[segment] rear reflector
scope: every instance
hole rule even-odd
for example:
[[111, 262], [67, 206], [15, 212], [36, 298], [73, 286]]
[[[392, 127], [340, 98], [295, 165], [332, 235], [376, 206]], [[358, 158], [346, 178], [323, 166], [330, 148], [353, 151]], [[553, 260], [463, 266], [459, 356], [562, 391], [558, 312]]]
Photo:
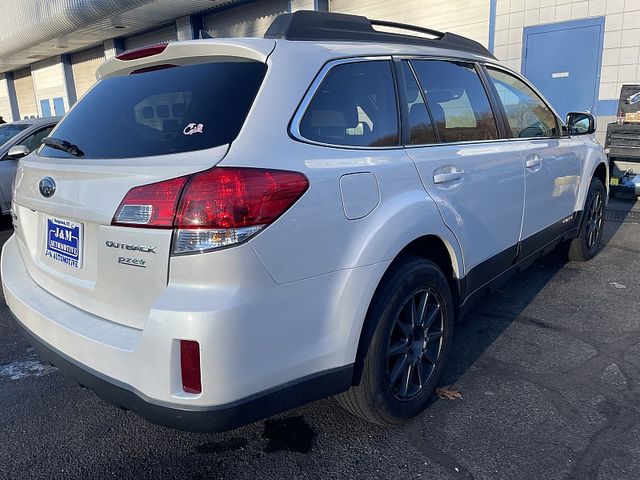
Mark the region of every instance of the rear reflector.
[[239, 243], [249, 238], [274, 221], [295, 203], [308, 188], [308, 181], [303, 174], [296, 172], [263, 169], [222, 167], [215, 168], [186, 177], [181, 177], [153, 184], [136, 187], [129, 191], [116, 212], [112, 224], [117, 225], [175, 229], [173, 254], [196, 253]]
[[148, 57], [162, 53], [166, 49], [168, 45], [167, 43], [163, 43], [130, 50], [129, 50], [115, 56], [119, 60], [128, 61]]
[[180, 340], [180, 357], [182, 384], [183, 390], [188, 393], [192, 393], [197, 394], [202, 392], [201, 381], [200, 356], [200, 348], [198, 342], [189, 340]]

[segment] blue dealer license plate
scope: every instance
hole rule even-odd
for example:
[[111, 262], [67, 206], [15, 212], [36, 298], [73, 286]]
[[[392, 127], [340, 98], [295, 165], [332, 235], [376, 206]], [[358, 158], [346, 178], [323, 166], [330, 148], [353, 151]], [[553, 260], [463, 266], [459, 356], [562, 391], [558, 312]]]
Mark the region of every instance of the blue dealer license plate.
[[83, 224], [59, 218], [47, 218], [47, 235], [45, 256], [63, 263], [74, 268], [82, 268], [82, 242]]

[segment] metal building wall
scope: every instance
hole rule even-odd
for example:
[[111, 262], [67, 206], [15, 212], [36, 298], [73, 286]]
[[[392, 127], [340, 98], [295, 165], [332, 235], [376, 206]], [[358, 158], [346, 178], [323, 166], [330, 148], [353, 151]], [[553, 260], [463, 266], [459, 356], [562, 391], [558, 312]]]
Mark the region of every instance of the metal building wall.
[[34, 89], [33, 81], [30, 67], [28, 67], [14, 72], [14, 83], [19, 114], [20, 119], [24, 119], [25, 117], [38, 116], [38, 111]]
[[378, 19], [410, 24], [456, 33], [473, 39], [487, 46], [489, 42], [489, 24], [490, 0], [345, 0], [330, 0], [329, 9], [333, 12], [363, 15], [373, 19]]
[[208, 15], [204, 17], [204, 27], [213, 37], [232, 37], [239, 36], [262, 37], [267, 29], [278, 15], [282, 13], [288, 12], [289, 4], [287, 0], [256, 0], [244, 5], [234, 7], [216, 14]]
[[607, 124], [615, 119], [615, 111], [620, 93], [623, 84], [640, 84], [640, 0], [588, 0], [572, 0], [558, 1], [542, 0], [538, 2], [509, 0], [497, 0], [497, 13], [495, 25], [495, 55], [517, 71], [521, 69], [523, 49], [523, 31], [525, 27], [601, 16], [605, 16], [605, 28], [598, 102], [597, 137], [603, 143]]
[[[56, 115], [54, 104], [62, 99], [62, 103], [64, 111], [69, 110], [69, 104], [66, 90], [63, 65], [59, 56], [36, 63], [31, 66], [36, 103], [38, 112], [41, 117], [48, 116], [46, 111], [42, 108], [42, 102], [49, 102], [50, 115]], [[58, 110], [58, 114], [63, 113]]]
[[105, 59], [103, 46], [99, 46], [91, 49], [76, 53], [70, 56], [74, 82], [77, 98], [79, 98], [96, 82], [96, 78], [95, 74], [98, 67]]
[[142, 47], [159, 43], [177, 40], [177, 34], [175, 22], [162, 28], [150, 31], [130, 37], [125, 39], [125, 47], [127, 50]]
[[7, 81], [4, 76], [0, 76], [0, 116], [3, 117], [4, 121], [8, 122], [12, 121], [12, 115], [10, 103], [9, 98], [9, 94], [7, 86]]

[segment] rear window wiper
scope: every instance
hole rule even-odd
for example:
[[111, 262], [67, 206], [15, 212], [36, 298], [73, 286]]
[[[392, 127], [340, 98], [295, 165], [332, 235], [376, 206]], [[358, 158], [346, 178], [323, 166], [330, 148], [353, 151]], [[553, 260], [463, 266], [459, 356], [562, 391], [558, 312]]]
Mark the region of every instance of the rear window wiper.
[[83, 157], [84, 153], [78, 146], [69, 142], [65, 140], [59, 139], [52, 137], [47, 137], [42, 140], [42, 144], [55, 149], [61, 150], [74, 156], [79, 157]]

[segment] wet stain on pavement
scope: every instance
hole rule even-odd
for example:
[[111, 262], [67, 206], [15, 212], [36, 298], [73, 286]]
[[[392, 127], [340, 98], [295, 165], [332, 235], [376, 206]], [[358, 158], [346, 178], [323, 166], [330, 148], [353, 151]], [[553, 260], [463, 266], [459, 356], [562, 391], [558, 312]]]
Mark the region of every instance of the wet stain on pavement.
[[264, 427], [263, 438], [267, 440], [267, 444], [264, 448], [264, 453], [272, 453], [282, 451], [288, 451], [302, 453], [310, 453], [317, 435], [315, 430], [300, 416], [295, 416], [282, 419], [271, 419], [264, 422]]

